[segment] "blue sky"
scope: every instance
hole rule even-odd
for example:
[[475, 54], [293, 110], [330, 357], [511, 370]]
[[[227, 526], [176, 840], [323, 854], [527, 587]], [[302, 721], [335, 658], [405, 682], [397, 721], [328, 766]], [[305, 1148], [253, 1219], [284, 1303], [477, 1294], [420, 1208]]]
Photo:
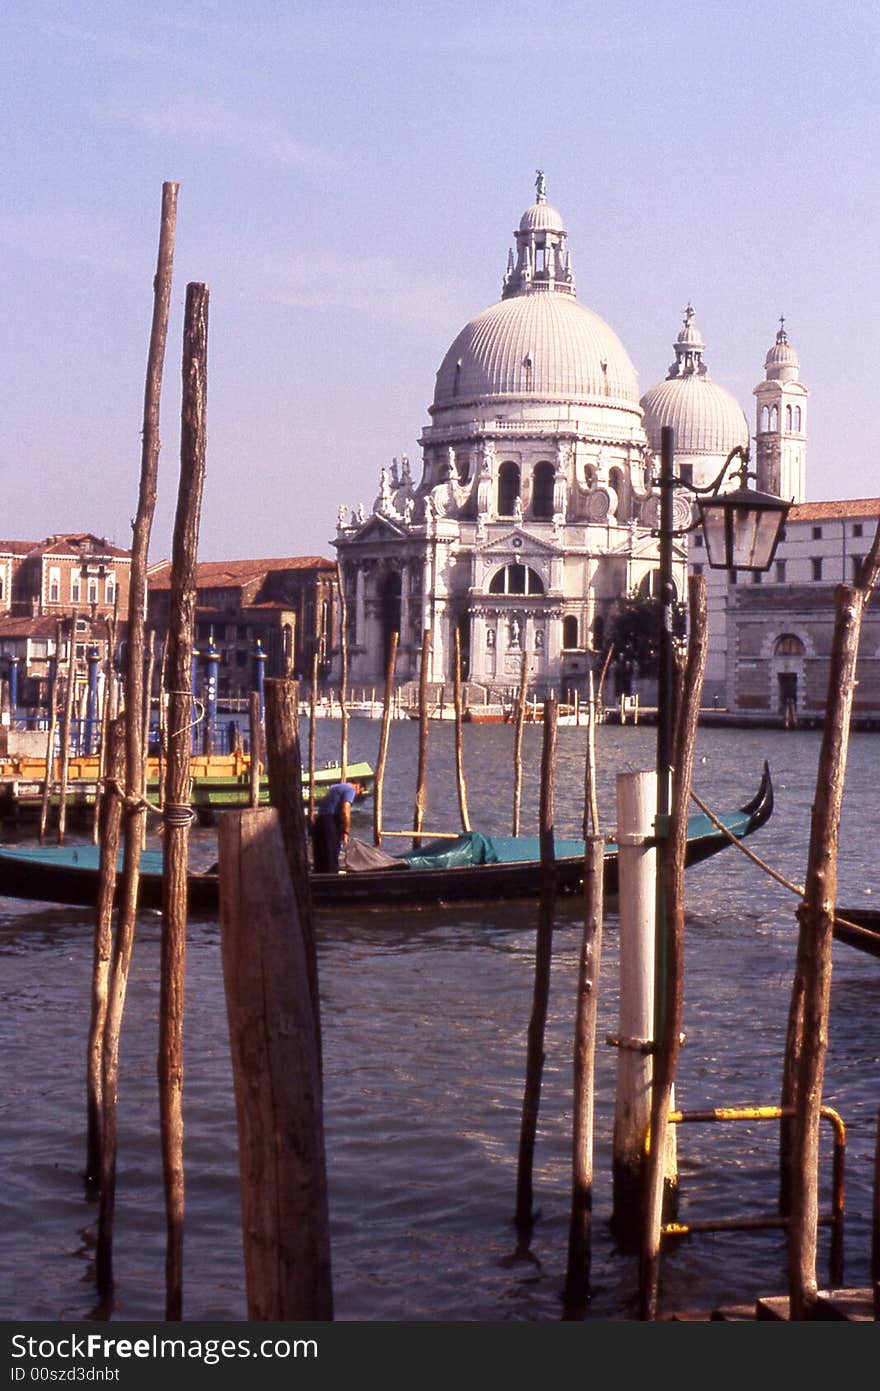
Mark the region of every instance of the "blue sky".
[[251, 3], [56, 3], [20, 0], [2, 18], [5, 195], [0, 213], [4, 277], [2, 406], [3, 536], [31, 540], [61, 529], [91, 530], [127, 546], [137, 498], [145, 369], [163, 180], [180, 183], [173, 303], [162, 406], [162, 454], [152, 556], [169, 555], [178, 480], [181, 324], [187, 282], [210, 284], [208, 459], [200, 538], [202, 559], [333, 553], [337, 506], [372, 502], [382, 465], [405, 452], [415, 464], [439, 361], [465, 321], [497, 299], [514, 226], [533, 197], [535, 168], [545, 170], [549, 199], [564, 213], [580, 299], [609, 321], [632, 356], [643, 391], [665, 376], [685, 305], [693, 301], [711, 375], [735, 394], [753, 422], [752, 393], [782, 313], [809, 389], [808, 493], [811, 499], [880, 495], [880, 458], [873, 433], [877, 411], [878, 157], [876, 79], [880, 14], [876, 4], [738, 3], [521, 4]]

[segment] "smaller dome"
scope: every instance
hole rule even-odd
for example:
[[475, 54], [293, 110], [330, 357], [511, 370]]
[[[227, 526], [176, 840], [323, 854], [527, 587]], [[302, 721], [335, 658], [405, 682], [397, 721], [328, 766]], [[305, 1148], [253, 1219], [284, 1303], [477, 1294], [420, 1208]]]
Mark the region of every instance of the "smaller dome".
[[561, 215], [557, 209], [545, 202], [539, 201], [526, 209], [521, 218], [519, 226], [520, 232], [543, 231], [564, 232], [564, 225]]
[[780, 319], [780, 328], [777, 333], [774, 345], [768, 351], [765, 358], [765, 375], [768, 380], [796, 380], [799, 370], [799, 358], [797, 352], [788, 341], [784, 326], [784, 319]]
[[736, 446], [749, 447], [749, 426], [743, 409], [732, 395], [705, 375], [690, 374], [677, 378], [667, 379], [649, 390], [641, 399], [644, 416], [644, 426], [652, 452], [660, 454], [662, 426], [671, 426], [675, 431], [675, 454], [724, 457]]

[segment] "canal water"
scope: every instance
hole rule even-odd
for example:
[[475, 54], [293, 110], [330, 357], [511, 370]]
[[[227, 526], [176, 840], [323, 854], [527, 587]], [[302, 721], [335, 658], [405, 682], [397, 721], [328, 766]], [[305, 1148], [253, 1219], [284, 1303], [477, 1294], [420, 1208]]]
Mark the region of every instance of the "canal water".
[[[535, 904], [321, 915], [317, 926], [325, 1072], [325, 1115], [336, 1319], [371, 1321], [561, 1321], [570, 1192], [573, 1011], [581, 924], [577, 902], [560, 904], [556, 925], [534, 1185], [538, 1217], [528, 1249], [518, 1249], [512, 1220], [527, 1035], [534, 973]], [[83, 1196], [84, 1083], [92, 930], [89, 912], [0, 899], [1, 1027], [5, 1079], [0, 1130], [0, 1312], [6, 1319], [73, 1320], [97, 1316], [93, 1268], [96, 1207]], [[733, 848], [688, 872], [684, 1030], [676, 1093], [682, 1110], [778, 1102], [796, 939], [796, 898]], [[217, 921], [191, 921], [189, 934], [185, 1037], [185, 1156], [187, 1189], [184, 1318], [227, 1321], [246, 1319], [233, 1096]], [[156, 1084], [160, 917], [146, 913], [140, 920], [122, 1042], [114, 1319], [161, 1320], [164, 1304], [164, 1221]], [[824, 1100], [841, 1114], [847, 1129], [845, 1283], [865, 1286], [870, 1270], [872, 1169], [880, 1098], [880, 961], [835, 942], [831, 1025]], [[798, 883], [804, 876], [820, 734], [706, 729], [698, 737], [694, 787], [719, 812], [744, 803], [757, 789], [764, 758], [770, 761], [776, 793], [775, 815], [748, 843], [781, 874]], [[750, 1123], [681, 1126], [678, 1136], [682, 1221], [774, 1211], [778, 1126]], [[617, 923], [610, 913], [605, 922], [599, 997], [592, 1288], [586, 1319], [637, 1318], [637, 1260], [617, 1248], [609, 1231], [616, 1053], [604, 1040], [617, 1029]], [[778, 1230], [696, 1234], [664, 1245], [660, 1312], [783, 1293], [787, 1287], [783, 1237]], [[840, 904], [868, 904], [879, 889], [874, 828], [880, 739], [864, 733], [851, 741], [840, 849]], [[508, 727], [467, 727], [464, 754], [472, 824], [509, 833], [513, 794], [513, 731]], [[613, 829], [615, 773], [654, 765], [655, 731], [607, 726], [596, 735], [602, 830]], [[393, 723], [384, 817], [388, 829], [411, 826], [417, 763], [417, 725]], [[430, 725], [427, 831], [457, 828], [452, 724]], [[577, 834], [582, 818], [585, 730], [560, 729], [556, 788], [558, 833]], [[537, 831], [541, 730], [525, 729], [522, 829]], [[350, 721], [350, 758], [375, 761], [380, 727], [375, 720]], [[339, 723], [318, 721], [317, 762], [339, 760]], [[193, 835], [194, 862], [215, 854], [215, 833], [202, 828]], [[822, 1141], [823, 1209], [829, 1206], [831, 1128]], [[371, 803], [355, 812], [354, 833], [371, 839]], [[828, 1232], [820, 1236], [820, 1282], [828, 1278]]]

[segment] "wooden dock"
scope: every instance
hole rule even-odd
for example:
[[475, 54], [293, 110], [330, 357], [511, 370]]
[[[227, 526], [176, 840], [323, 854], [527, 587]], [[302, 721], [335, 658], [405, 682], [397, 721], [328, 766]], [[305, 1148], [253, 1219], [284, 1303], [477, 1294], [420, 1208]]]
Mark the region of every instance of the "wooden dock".
[[[732, 1322], [767, 1321], [790, 1321], [790, 1301], [788, 1295], [758, 1297], [754, 1304], [736, 1304], [724, 1306], [705, 1312], [681, 1312], [664, 1316], [662, 1321], [688, 1322], [701, 1321]], [[818, 1292], [816, 1315], [812, 1321], [876, 1321], [873, 1292], [870, 1287], [860, 1288], [843, 1287]]]

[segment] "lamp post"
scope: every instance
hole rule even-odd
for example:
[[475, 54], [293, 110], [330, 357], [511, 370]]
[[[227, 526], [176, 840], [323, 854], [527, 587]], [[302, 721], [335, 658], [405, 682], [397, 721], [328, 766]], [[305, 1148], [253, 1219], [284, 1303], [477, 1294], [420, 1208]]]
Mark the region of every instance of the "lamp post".
[[[697, 497], [699, 524], [703, 526], [709, 563], [712, 568], [763, 570], [769, 568], [790, 503], [748, 489], [748, 453], [739, 446], [729, 454], [716, 480], [708, 487], [699, 488], [674, 475], [674, 431], [664, 426], [661, 432], [661, 455], [659, 525], [659, 583], [657, 789], [657, 894], [655, 911], [654, 1035], [650, 1143], [647, 1163], [640, 1285], [642, 1317], [656, 1318], [662, 1214], [666, 1176], [664, 1172], [668, 1111], [671, 1102], [678, 1045], [683, 905], [677, 900], [668, 919], [669, 875], [682, 872], [683, 860], [672, 863], [673, 852], [684, 854], [682, 825], [671, 826], [673, 729], [673, 654], [672, 609], [674, 594], [672, 555], [673, 539], [694, 529], [698, 522], [676, 531], [673, 526], [673, 498], [675, 487], [685, 488]], [[740, 488], [722, 494], [721, 488], [731, 464], [740, 457]], [[686, 786], [677, 787], [675, 802], [680, 815], [686, 816]], [[696, 719], [695, 707], [688, 713]]]

